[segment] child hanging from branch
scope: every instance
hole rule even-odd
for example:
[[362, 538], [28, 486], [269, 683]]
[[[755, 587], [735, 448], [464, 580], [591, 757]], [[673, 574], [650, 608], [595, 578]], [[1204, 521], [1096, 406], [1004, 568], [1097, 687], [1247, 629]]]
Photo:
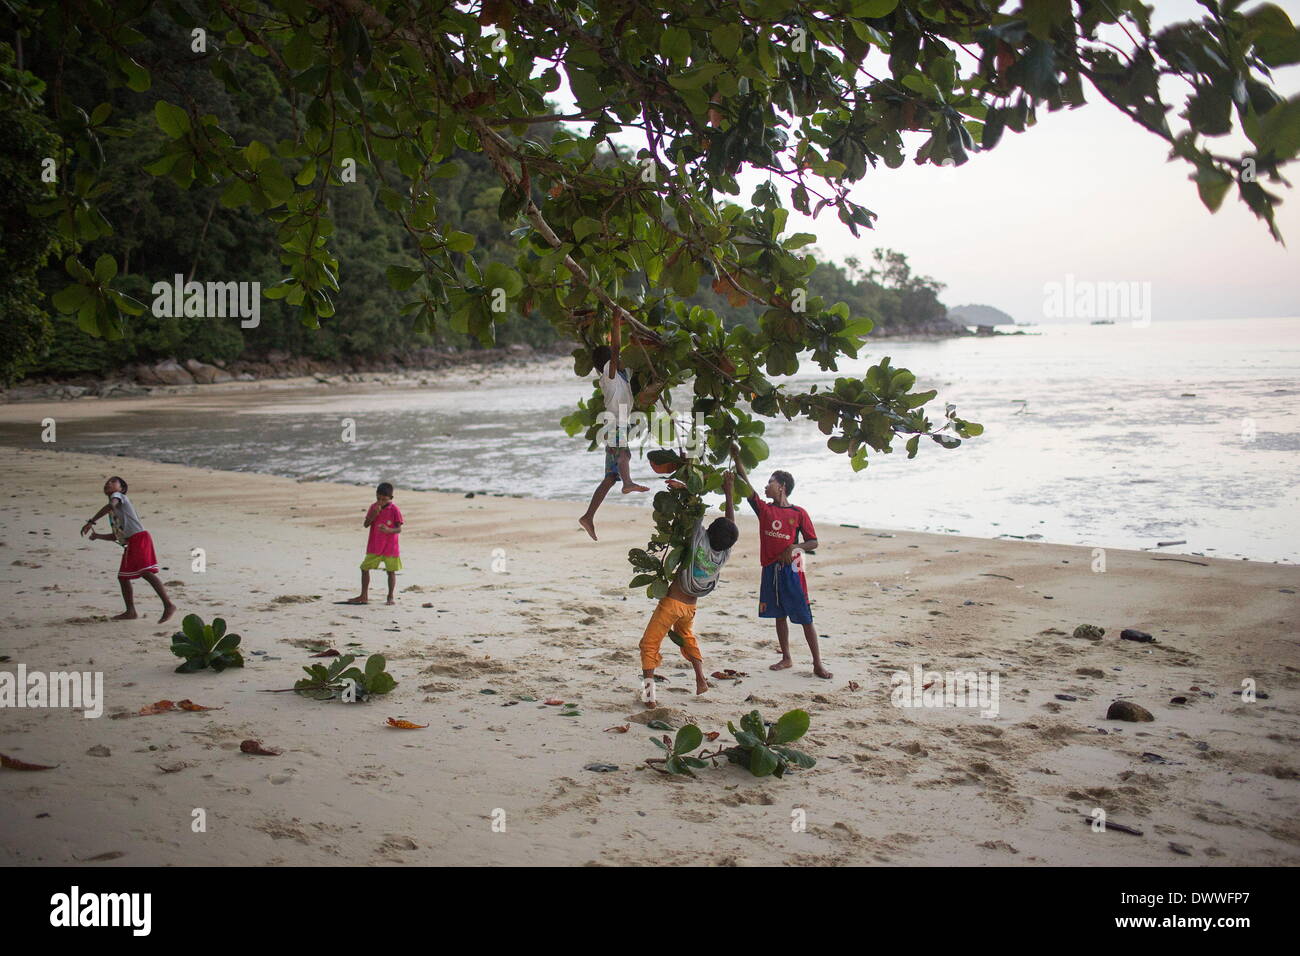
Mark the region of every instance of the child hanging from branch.
[[628, 446], [628, 421], [633, 411], [633, 397], [630, 379], [625, 369], [620, 368], [621, 326], [620, 316], [617, 311], [612, 319], [610, 345], [597, 347], [592, 354], [593, 366], [600, 374], [599, 382], [606, 411], [610, 417], [602, 427], [606, 448], [604, 477], [593, 493], [588, 509], [577, 521], [593, 540], [597, 540], [594, 524], [595, 513], [614, 484], [621, 480], [623, 494], [649, 491], [648, 487], [633, 482], [630, 476], [630, 450]]
[[[723, 568], [738, 537], [733, 508], [733, 476], [729, 471], [724, 477], [725, 513], [706, 527], [703, 518], [696, 524], [678, 570], [666, 596], [661, 599], [651, 617], [639, 645], [643, 680], [642, 699], [648, 708], [656, 705], [656, 684], [655, 671], [662, 662], [659, 646], [671, 630], [679, 639], [683, 656], [691, 663], [695, 674], [697, 695], [705, 693], [709, 687], [702, 664], [702, 657], [693, 626], [698, 598], [713, 592]], [[669, 487], [684, 487], [682, 482], [669, 479]]]

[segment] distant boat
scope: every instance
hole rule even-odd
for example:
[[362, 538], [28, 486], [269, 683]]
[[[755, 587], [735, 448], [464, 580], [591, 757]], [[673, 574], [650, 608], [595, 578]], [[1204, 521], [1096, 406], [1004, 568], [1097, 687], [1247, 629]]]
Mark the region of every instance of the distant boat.
[[1096, 320], [1093, 320], [1089, 323], [1092, 325], [1111, 325], [1115, 324], [1114, 320], [1104, 319], [1100, 319]]

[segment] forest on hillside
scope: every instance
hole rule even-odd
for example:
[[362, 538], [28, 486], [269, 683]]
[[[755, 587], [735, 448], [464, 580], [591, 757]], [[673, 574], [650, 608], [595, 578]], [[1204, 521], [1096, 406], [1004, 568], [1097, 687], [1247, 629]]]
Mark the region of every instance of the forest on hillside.
[[[60, 157], [64, 148], [52, 107], [54, 98], [113, 105], [105, 126], [101, 236], [83, 245], [82, 258], [89, 262], [108, 252], [118, 263], [122, 291], [149, 305], [152, 285], [178, 275], [201, 282], [257, 281], [264, 290], [284, 278], [275, 224], [246, 207], [228, 208], [218, 187], [181, 189], [171, 177], [148, 171], [169, 143], [151, 108], [156, 97], [131, 92], [89, 58], [48, 48], [34, 36], [18, 49], [0, 42], [0, 166], [7, 183], [19, 183], [4, 218], [24, 215], [17, 203], [40, 197], [39, 161], [52, 150]], [[441, 325], [431, 334], [415, 331], [415, 318], [400, 311], [407, 296], [385, 281], [389, 266], [417, 266], [412, 237], [385, 207], [383, 183], [363, 172], [354, 184], [330, 189], [341, 274], [335, 314], [312, 330], [282, 301], [262, 300], [260, 325], [242, 329], [237, 319], [138, 316], [129, 318], [117, 339], [94, 337], [79, 329], [75, 315], [60, 314], [48, 297], [68, 283], [60, 254], [53, 254], [37, 275], [38, 289], [27, 286], [8, 292], [0, 364], [0, 384], [34, 376], [102, 375], [129, 365], [169, 357], [224, 362], [276, 352], [323, 361], [384, 360], [431, 346], [449, 349], [476, 347], [480, 343]], [[939, 298], [943, 283], [913, 273], [903, 253], [876, 248], [841, 264], [821, 262], [809, 280], [809, 295], [847, 303], [852, 314], [872, 317], [879, 335], [942, 330], [946, 311]], [[268, 63], [253, 63], [230, 90], [197, 54], [191, 61], [173, 60], [166, 83], [183, 92], [196, 115], [215, 114], [238, 143], [261, 142], [273, 150], [294, 136], [294, 111]], [[437, 181], [438, 200], [447, 218], [472, 237], [485, 262], [512, 262], [518, 247], [497, 216], [503, 188], [482, 153], [459, 152], [448, 176]], [[560, 335], [538, 312], [512, 315], [495, 326], [496, 344], [553, 345]], [[759, 306], [735, 307], [705, 283], [686, 301], [716, 310], [728, 325], [757, 326]], [[148, 59], [159, 44], [171, 49], [184, 40], [175, 24], [159, 13], [146, 20], [141, 55]], [[384, 177], [401, 194], [411, 179], [390, 163]], [[538, 124], [529, 135], [548, 140], [557, 127]], [[83, 159], [72, 155], [66, 168], [72, 176]], [[57, 55], [76, 60], [58, 71]], [[9, 229], [15, 244], [22, 231]], [[49, 85], [61, 75], [62, 89]]]

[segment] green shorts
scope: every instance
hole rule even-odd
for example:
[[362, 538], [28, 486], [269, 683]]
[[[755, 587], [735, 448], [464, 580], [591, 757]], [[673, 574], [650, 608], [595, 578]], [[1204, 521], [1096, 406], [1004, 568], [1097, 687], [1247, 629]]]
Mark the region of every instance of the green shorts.
[[402, 570], [402, 563], [399, 556], [386, 556], [367, 553], [359, 568], [364, 571], [375, 570], [382, 564], [386, 571], [393, 572]]

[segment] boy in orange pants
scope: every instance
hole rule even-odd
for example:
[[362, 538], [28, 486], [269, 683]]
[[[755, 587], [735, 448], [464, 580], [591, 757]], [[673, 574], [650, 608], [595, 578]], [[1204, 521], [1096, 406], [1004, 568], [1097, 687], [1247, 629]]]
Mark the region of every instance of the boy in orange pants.
[[[725, 516], [714, 520], [706, 530], [703, 519], [696, 526], [687, 552], [667, 595], [659, 601], [640, 642], [640, 652], [643, 675], [642, 699], [648, 708], [656, 705], [655, 669], [662, 663], [660, 645], [671, 629], [681, 640], [683, 656], [692, 663], [695, 674], [697, 695], [705, 693], [709, 686], [704, 673], [701, 654], [693, 628], [697, 599], [712, 592], [738, 536], [732, 502], [732, 474], [724, 476]], [[679, 487], [681, 483], [670, 479], [669, 486]]]

